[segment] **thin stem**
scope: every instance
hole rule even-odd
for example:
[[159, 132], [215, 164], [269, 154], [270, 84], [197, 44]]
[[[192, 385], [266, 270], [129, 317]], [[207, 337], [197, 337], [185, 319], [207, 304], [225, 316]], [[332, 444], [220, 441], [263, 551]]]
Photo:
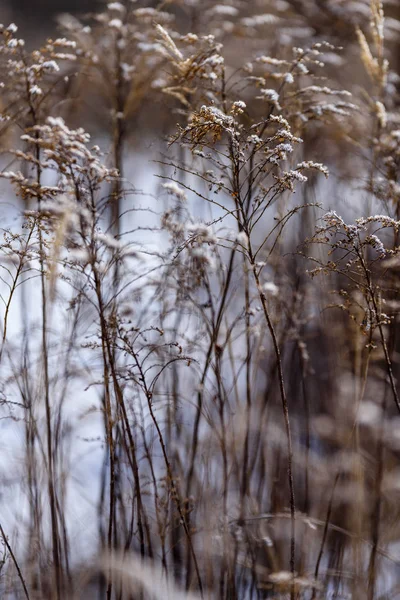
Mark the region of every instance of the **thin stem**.
[[30, 600], [29, 592], [28, 591], [21, 569], [13, 551], [1, 524], [0, 525], [0, 532], [3, 539], [5, 545], [10, 555], [16, 569], [17, 573], [22, 585], [26, 599]]

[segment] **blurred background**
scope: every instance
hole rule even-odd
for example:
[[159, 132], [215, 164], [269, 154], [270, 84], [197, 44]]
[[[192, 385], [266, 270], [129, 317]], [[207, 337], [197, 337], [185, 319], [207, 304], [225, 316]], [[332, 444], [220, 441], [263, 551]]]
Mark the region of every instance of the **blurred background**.
[[0, 4], [0, 22], [6, 23], [14, 21], [18, 23], [22, 36], [35, 37], [44, 36], [51, 32], [57, 14], [64, 12], [70, 12], [76, 14], [81, 14], [90, 11], [97, 10], [106, 3], [99, 0], [18, 0], [10, 2], [3, 0]]

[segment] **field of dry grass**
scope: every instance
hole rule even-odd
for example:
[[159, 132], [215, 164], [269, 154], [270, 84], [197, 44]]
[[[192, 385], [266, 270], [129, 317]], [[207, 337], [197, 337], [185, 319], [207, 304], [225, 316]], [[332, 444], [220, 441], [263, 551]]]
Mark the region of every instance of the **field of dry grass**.
[[62, 13], [53, 36], [33, 49], [20, 38], [16, 24], [0, 25], [0, 217], [0, 431], [0, 597], [8, 600], [259, 599], [394, 599], [400, 596], [400, 384], [400, 80], [399, 67], [400, 15], [397, 1], [363, 0], [168, 0], [160, 3], [120, 0], [82, 18]]

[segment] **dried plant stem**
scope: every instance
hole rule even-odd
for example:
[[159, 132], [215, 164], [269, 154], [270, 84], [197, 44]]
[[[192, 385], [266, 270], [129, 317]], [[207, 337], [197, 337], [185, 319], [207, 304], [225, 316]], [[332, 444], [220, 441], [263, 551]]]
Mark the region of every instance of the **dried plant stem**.
[[376, 317], [378, 321], [377, 326], [379, 332], [381, 343], [384, 353], [387, 370], [394, 401], [398, 411], [400, 414], [400, 402], [394, 377], [391, 360], [384, 333], [382, 324], [380, 318], [380, 313], [375, 293], [375, 290], [372, 284], [371, 273], [367, 266], [362, 252], [357, 249], [357, 254], [364, 272], [366, 280], [368, 293], [372, 303]]
[[[57, 598], [60, 599], [62, 592], [62, 568], [60, 555], [56, 494], [54, 486], [54, 473], [53, 464], [54, 456], [53, 449], [52, 416], [50, 397], [49, 360], [48, 354], [47, 335], [48, 326], [47, 322], [48, 318], [48, 307], [46, 291], [45, 258], [45, 253], [42, 230], [42, 226], [39, 218], [38, 224], [39, 244], [39, 253], [41, 289], [41, 310], [42, 324], [41, 328], [42, 338], [42, 351], [44, 375], [45, 399], [47, 438], [48, 484], [51, 518], [51, 523], [54, 567]], [[38, 146], [35, 147], [37, 164], [36, 181], [40, 188], [41, 182], [40, 150]], [[41, 203], [41, 196], [39, 193], [38, 198], [38, 208], [40, 213]], [[36, 124], [36, 116], [32, 107], [32, 114]]]
[[[368, 568], [368, 600], [374, 600], [375, 596], [376, 578], [376, 566], [378, 550], [380, 527], [381, 514], [382, 496], [381, 491], [384, 472], [384, 422], [382, 422], [379, 433], [379, 437], [376, 448], [377, 456], [377, 464], [375, 477], [374, 502], [374, 506], [372, 514], [372, 545]], [[387, 401], [385, 392], [382, 415], [385, 417]]]
[[[25, 264], [24, 260], [24, 256], [20, 256], [19, 263], [16, 272], [13, 278], [8, 299], [5, 307], [5, 311], [3, 321], [3, 332], [0, 351], [0, 365], [2, 358], [3, 352], [7, 337], [8, 325], [9, 313], [14, 295], [21, 275]], [[35, 225], [34, 223], [30, 230], [26, 240], [25, 247], [25, 253], [29, 246], [32, 237], [35, 230]]]
[[200, 593], [203, 598], [203, 584], [197, 559], [192, 540], [192, 537], [182, 505], [180, 491], [172, 470], [171, 464], [168, 456], [162, 432], [152, 406], [152, 399], [153, 395], [147, 384], [145, 375], [137, 355], [132, 346], [128, 344], [131, 356], [132, 356], [139, 371], [144, 393], [146, 397], [151, 418], [156, 429], [164, 460], [171, 488], [171, 495], [177, 509], [180, 519], [190, 550], [194, 564]]
[[[333, 506], [334, 497], [337, 485], [341, 475], [340, 467], [336, 473], [331, 492], [326, 515], [323, 533], [314, 572], [314, 581], [317, 582], [321, 563], [328, 534]], [[357, 428], [357, 422], [358, 410], [364, 397], [368, 378], [369, 367], [372, 350], [372, 330], [371, 332], [368, 347], [368, 351], [361, 386], [359, 397], [357, 404], [355, 421], [353, 425], [347, 441], [344, 446], [346, 449], [350, 443]], [[314, 585], [312, 593], [312, 600], [315, 599], [317, 590]]]
[[243, 257], [244, 263], [245, 291], [245, 315], [246, 329], [245, 333], [246, 337], [246, 428], [243, 452], [243, 458], [241, 482], [241, 489], [240, 512], [241, 517], [244, 518], [245, 514], [245, 501], [249, 486], [249, 480], [251, 476], [251, 472], [248, 467], [249, 455], [249, 444], [251, 424], [251, 411], [252, 405], [251, 382], [251, 366], [252, 352], [250, 334], [250, 295], [248, 271], [245, 257]]
[[1, 524], [0, 525], [0, 533], [3, 539], [5, 545], [10, 555], [16, 569], [18, 576], [23, 588], [26, 599], [30, 600], [30, 596], [20, 567], [18, 562], [13, 551]]
[[[267, 301], [265, 294], [262, 290], [262, 288], [250, 243], [249, 244], [249, 259], [262, 306], [263, 311], [269, 332], [272, 340], [277, 363], [278, 375], [280, 392], [287, 439], [288, 464], [287, 468], [290, 499], [291, 527], [290, 550], [290, 568], [293, 578], [295, 573], [295, 497], [293, 475], [293, 451], [292, 438], [289, 414], [289, 410], [285, 387], [282, 360], [277, 338], [273, 324], [268, 310]], [[294, 598], [294, 585], [291, 588], [291, 597]]]
[[195, 468], [195, 462], [199, 438], [199, 427], [202, 414], [203, 400], [203, 388], [207, 375], [208, 371], [218, 338], [229, 293], [236, 253], [236, 248], [231, 250], [226, 277], [223, 289], [221, 300], [208, 349], [200, 382], [199, 390], [197, 394], [197, 407], [192, 439], [190, 465], [187, 477], [186, 490], [185, 494], [189, 497]]

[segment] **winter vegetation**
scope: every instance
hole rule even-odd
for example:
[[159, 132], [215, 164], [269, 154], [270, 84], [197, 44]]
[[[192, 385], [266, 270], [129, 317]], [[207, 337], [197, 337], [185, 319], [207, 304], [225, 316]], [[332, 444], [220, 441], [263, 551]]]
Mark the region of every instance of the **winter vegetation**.
[[60, 14], [53, 36], [32, 49], [14, 23], [0, 25], [1, 242], [0, 247], [0, 478], [0, 597], [8, 600], [259, 599], [394, 599], [400, 595], [400, 279], [400, 15], [398, 1], [362, 0], [168, 0], [161, 3], [127, 0], [101, 5], [99, 12], [81, 17]]

